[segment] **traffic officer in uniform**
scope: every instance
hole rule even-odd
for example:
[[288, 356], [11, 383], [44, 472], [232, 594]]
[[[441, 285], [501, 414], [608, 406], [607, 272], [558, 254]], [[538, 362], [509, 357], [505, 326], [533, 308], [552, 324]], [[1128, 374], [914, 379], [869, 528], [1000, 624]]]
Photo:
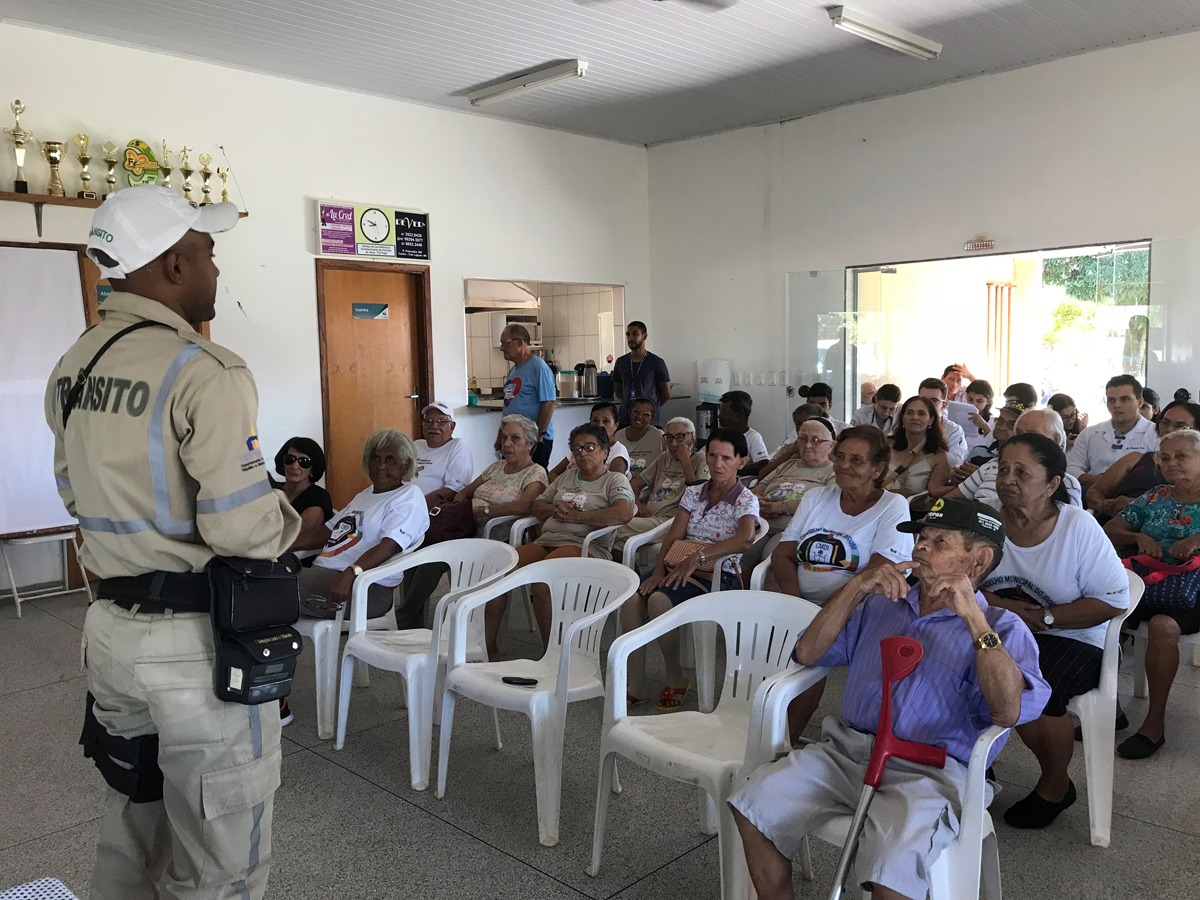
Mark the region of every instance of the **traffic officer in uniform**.
[[[230, 230], [239, 218], [230, 202], [194, 207], [168, 188], [144, 185], [113, 194], [94, 214], [86, 251], [115, 288], [102, 307], [103, 322], [85, 332], [61, 359], [47, 386], [46, 418], [55, 435], [55, 469], [59, 493], [83, 532], [82, 562], [103, 579], [87, 615], [84, 636], [91, 706], [108, 752], [95, 762], [111, 786], [115, 779], [131, 797], [111, 787], [102, 823], [90, 896], [95, 900], [262, 898], [271, 858], [272, 797], [280, 782], [280, 719], [274, 702], [262, 706], [220, 702], [213, 691], [214, 643], [204, 568], [214, 554], [269, 559], [283, 554], [299, 532], [299, 519], [282, 493], [271, 491], [256, 432], [257, 392], [243, 359], [198, 334], [199, 324], [214, 318], [217, 280], [212, 234]], [[96, 358], [64, 426], [64, 406], [80, 373]], [[97, 357], [97, 351], [119, 332], [139, 323], [148, 323], [121, 336]]]

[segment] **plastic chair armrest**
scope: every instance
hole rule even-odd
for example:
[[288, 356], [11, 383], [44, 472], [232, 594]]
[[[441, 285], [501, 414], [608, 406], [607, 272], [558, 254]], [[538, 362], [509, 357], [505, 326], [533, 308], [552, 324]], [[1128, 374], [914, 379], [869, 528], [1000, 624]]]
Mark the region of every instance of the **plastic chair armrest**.
[[[394, 555], [384, 563], [366, 570], [354, 579], [349, 606], [350, 634], [356, 634], [366, 629], [367, 615], [367, 594], [370, 587], [386, 578], [402, 573], [416, 565], [410, 558], [420, 547], [419, 543]], [[337, 615], [338, 633], [340, 633], [341, 622], [345, 616], [343, 607]]]
[[512, 547], [519, 547], [523, 543], [526, 532], [537, 525], [542, 521], [533, 515], [514, 520], [510, 532], [509, 542]]
[[505, 524], [511, 522], [515, 522], [519, 517], [515, 515], [503, 515], [488, 518], [483, 525], [481, 536], [484, 539], [490, 539], [492, 531]]
[[622, 564], [630, 568], [634, 568], [637, 552], [646, 546], [656, 543], [660, 543], [667, 533], [673, 520], [669, 519], [647, 532], [630, 537], [625, 544], [622, 560]]
[[616, 524], [607, 526], [589, 532], [585, 538], [581, 548], [581, 556], [588, 558], [590, 547], [593, 541], [615, 533], [623, 524]]
[[788, 736], [787, 709], [792, 700], [827, 677], [829, 669], [821, 667], [800, 667], [785, 669], [764, 680], [757, 688], [751, 702], [751, 711], [747, 733], [747, 745], [743, 774], [748, 775], [760, 766], [772, 761], [776, 753], [791, 745]]
[[577, 620], [568, 626], [563, 636], [560, 651], [559, 668], [557, 690], [559, 702], [563, 704], [567, 702], [569, 667], [573, 655], [572, 648], [576, 635], [582, 630], [601, 622], [614, 612], [633, 595], [631, 590], [626, 596], [607, 604], [604, 608]]

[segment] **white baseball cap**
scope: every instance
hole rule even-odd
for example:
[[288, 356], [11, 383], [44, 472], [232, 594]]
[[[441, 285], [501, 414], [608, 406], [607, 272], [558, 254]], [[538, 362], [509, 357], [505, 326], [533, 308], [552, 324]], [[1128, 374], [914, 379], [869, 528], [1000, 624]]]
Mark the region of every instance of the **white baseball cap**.
[[422, 417], [430, 410], [436, 409], [444, 414], [454, 422], [455, 418], [452, 408], [448, 404], [439, 401], [435, 401], [422, 409]]
[[[166, 187], [154, 185], [143, 185], [122, 190], [109, 196], [94, 213], [87, 241], [87, 256], [98, 265], [104, 278], [123, 278], [160, 256], [172, 247], [190, 230], [212, 234], [231, 230], [238, 223], [238, 210], [235, 204], [228, 202], [194, 206], [181, 195]], [[117, 262], [117, 267], [108, 267], [94, 254], [98, 250]]]

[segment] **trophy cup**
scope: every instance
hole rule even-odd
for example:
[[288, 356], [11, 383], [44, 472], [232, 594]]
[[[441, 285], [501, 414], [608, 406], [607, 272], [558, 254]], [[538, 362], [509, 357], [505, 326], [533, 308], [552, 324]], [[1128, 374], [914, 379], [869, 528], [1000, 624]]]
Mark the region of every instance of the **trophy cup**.
[[160, 160], [159, 169], [162, 176], [162, 185], [167, 188], [171, 188], [170, 177], [173, 171], [169, 161], [169, 150], [165, 139], [162, 143], [162, 155]]
[[44, 141], [42, 145], [42, 151], [50, 166], [50, 176], [47, 189], [48, 196], [65, 197], [65, 192], [58, 167], [63, 162], [65, 147], [65, 143], [58, 141]]
[[78, 133], [72, 139], [79, 152], [77, 158], [81, 167], [80, 175], [81, 183], [81, 189], [77, 194], [77, 198], [90, 199], [96, 199], [98, 194], [90, 189], [90, 183], [91, 175], [89, 169], [91, 158], [88, 152], [90, 145], [90, 136], [85, 133]]
[[203, 197], [200, 205], [212, 205], [211, 194], [210, 180], [213, 174], [213, 170], [209, 167], [212, 161], [212, 156], [207, 153], [201, 153], [198, 158], [201, 164], [200, 174], [202, 179], [202, 186], [201, 188]]
[[228, 168], [222, 169], [218, 167], [217, 174], [221, 182], [222, 188], [220, 198], [221, 202], [228, 202], [229, 198], [227, 187], [227, 183], [229, 172]]
[[182, 188], [185, 199], [189, 202], [193, 202], [191, 197], [192, 185], [190, 179], [195, 170], [190, 163], [189, 155], [191, 148], [184, 146], [181, 151], [181, 161], [180, 170], [183, 180]]
[[4, 128], [3, 132], [8, 140], [14, 145], [17, 168], [17, 174], [13, 190], [17, 193], [28, 193], [28, 184], [25, 178], [23, 167], [25, 159], [25, 145], [35, 137], [32, 132], [23, 128], [20, 123], [20, 117], [25, 111], [25, 105], [18, 99], [13, 101], [10, 107], [14, 115], [15, 123], [13, 128]]
[[115, 155], [118, 148], [116, 144], [111, 141], [106, 141], [101, 148], [105, 154], [103, 160], [107, 169], [107, 173], [105, 179], [107, 187], [105, 197], [111, 196], [115, 192], [116, 176], [115, 171], [118, 161]]

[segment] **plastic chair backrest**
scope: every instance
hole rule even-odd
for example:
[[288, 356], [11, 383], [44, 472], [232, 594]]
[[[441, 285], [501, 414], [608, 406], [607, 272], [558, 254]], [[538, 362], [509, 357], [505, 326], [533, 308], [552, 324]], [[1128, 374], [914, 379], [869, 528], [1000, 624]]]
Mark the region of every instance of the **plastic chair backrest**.
[[718, 625], [725, 639], [726, 669], [720, 704], [750, 704], [756, 690], [763, 680], [775, 674], [787, 666], [799, 635], [807, 628], [820, 608], [806, 600], [773, 592], [737, 590], [707, 594], [693, 598], [668, 613], [677, 624], [712, 622]]
[[[444, 558], [433, 561], [446, 563], [449, 567], [449, 589], [445, 597], [449, 598], [512, 570], [519, 560], [516, 550], [508, 544], [486, 539], [468, 538], [446, 542], [428, 549], [435, 550], [444, 546], [448, 551]], [[438, 602], [433, 623], [434, 639], [432, 643], [435, 653], [440, 641], [440, 633], [451, 606], [451, 602]], [[471, 638], [482, 640], [483, 635], [483, 609], [474, 609], [468, 615]]]
[[[619, 603], [636, 591], [640, 583], [637, 573], [616, 562], [591, 558], [548, 560], [535, 564], [539, 569], [540, 581], [549, 587], [552, 611], [552, 623], [548, 651], [561, 650], [564, 637], [572, 624], [578, 620], [608, 608], [612, 604]], [[600, 623], [579, 630], [571, 640], [570, 652], [594, 657], [598, 661], [603, 623], [602, 619]]]

